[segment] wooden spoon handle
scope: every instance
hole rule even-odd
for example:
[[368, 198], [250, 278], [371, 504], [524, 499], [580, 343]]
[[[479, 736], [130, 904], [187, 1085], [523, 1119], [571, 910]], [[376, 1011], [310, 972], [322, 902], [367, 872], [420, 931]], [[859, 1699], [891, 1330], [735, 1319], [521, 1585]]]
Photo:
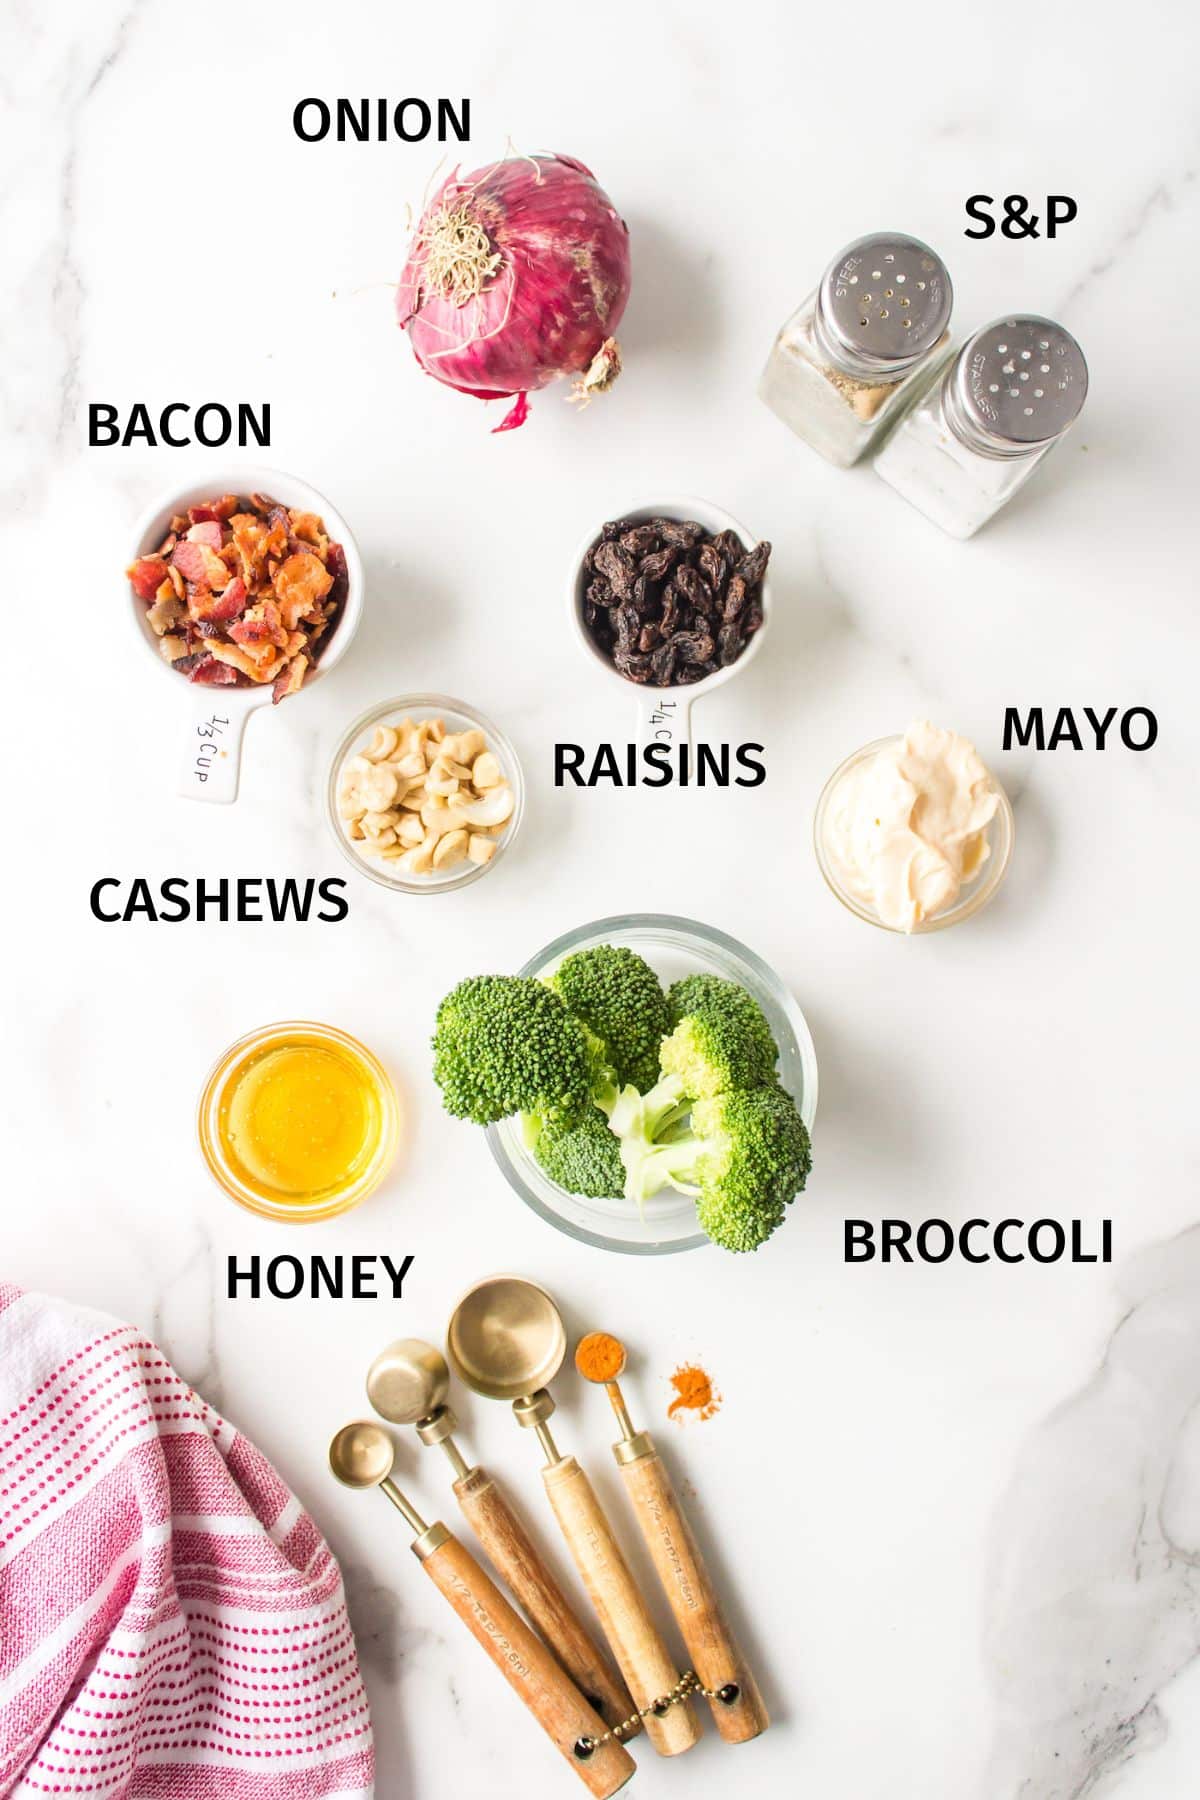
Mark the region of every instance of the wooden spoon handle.
[[[574, 1457], [566, 1457], [542, 1470], [548, 1496], [614, 1655], [639, 1710], [646, 1709], [677, 1686], [681, 1676], [648, 1611], [593, 1488]], [[646, 1717], [646, 1731], [657, 1752], [667, 1756], [685, 1752], [699, 1739], [699, 1725], [689, 1701], [673, 1704], [663, 1715]]]
[[710, 1697], [715, 1724], [723, 1740], [733, 1743], [745, 1742], [763, 1733], [770, 1720], [755, 1681], [723, 1616], [707, 1570], [668, 1473], [656, 1449], [619, 1467], [644, 1538], [702, 1686], [719, 1694], [721, 1690], [736, 1689], [736, 1697], [727, 1702]]
[[[423, 1567], [596, 1800], [609, 1800], [636, 1772], [632, 1758], [615, 1738], [599, 1744], [606, 1728], [551, 1655], [464, 1546], [449, 1533], [423, 1560]], [[575, 1745], [587, 1737], [598, 1743], [586, 1760], [575, 1755]]]
[[475, 1467], [453, 1484], [460, 1508], [489, 1559], [537, 1631], [590, 1704], [611, 1727], [629, 1719], [635, 1709], [626, 1687], [585, 1627], [531, 1539], [525, 1525], [494, 1478], [483, 1467]]

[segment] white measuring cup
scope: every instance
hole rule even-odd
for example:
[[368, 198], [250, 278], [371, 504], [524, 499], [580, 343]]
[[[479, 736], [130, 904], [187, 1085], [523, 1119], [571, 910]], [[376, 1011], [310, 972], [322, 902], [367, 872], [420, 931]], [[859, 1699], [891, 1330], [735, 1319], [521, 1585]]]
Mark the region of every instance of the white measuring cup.
[[[186, 486], [173, 486], [148, 506], [137, 523], [129, 565], [141, 556], [153, 555], [168, 534], [172, 517], [227, 493], [267, 495], [284, 507], [313, 512], [322, 520], [327, 537], [343, 546], [349, 586], [339, 616], [328, 634], [322, 654], [300, 689], [285, 702], [293, 706], [336, 665], [349, 647], [361, 615], [364, 585], [362, 559], [345, 519], [323, 495], [303, 481], [280, 470], [256, 466], [216, 467]], [[213, 803], [231, 803], [237, 799], [244, 729], [251, 713], [273, 701], [272, 684], [249, 687], [192, 685], [161, 656], [158, 639], [147, 622], [148, 606], [137, 598], [126, 578], [126, 593], [138, 637], [157, 667], [178, 691], [183, 727], [177, 791], [183, 796]]]
[[[597, 525], [582, 539], [571, 569], [567, 595], [569, 615], [579, 643], [592, 662], [636, 704], [635, 742], [642, 746], [657, 743], [672, 746], [691, 743], [691, 707], [695, 701], [742, 673], [759, 651], [770, 626], [772, 600], [769, 571], [762, 582], [760, 602], [764, 621], [735, 662], [691, 683], [660, 687], [639, 684], [622, 675], [593, 639], [584, 620], [584, 604], [589, 577], [584, 560], [600, 534]], [[678, 496], [621, 508], [608, 516], [637, 524], [657, 518], [696, 522], [712, 535], [727, 529], [736, 533], [748, 552], [758, 541], [737, 519], [709, 502], [696, 497]]]

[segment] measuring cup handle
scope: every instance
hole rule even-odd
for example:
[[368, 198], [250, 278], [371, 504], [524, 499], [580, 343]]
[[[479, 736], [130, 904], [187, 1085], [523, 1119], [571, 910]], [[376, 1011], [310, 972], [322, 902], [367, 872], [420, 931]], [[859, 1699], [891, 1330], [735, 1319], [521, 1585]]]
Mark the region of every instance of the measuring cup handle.
[[[547, 1494], [606, 1636], [639, 1710], [647, 1709], [676, 1686], [681, 1675], [656, 1628], [588, 1478], [573, 1457], [565, 1457], [541, 1470]], [[687, 1751], [699, 1738], [699, 1726], [689, 1700], [671, 1706], [662, 1716], [646, 1718], [646, 1732], [658, 1753], [669, 1756]]]
[[178, 790], [181, 796], [224, 805], [237, 800], [242, 742], [247, 718], [253, 707], [246, 704], [243, 690], [197, 687], [188, 690], [189, 705], [180, 756]]
[[691, 745], [691, 697], [679, 689], [657, 690], [646, 688], [639, 691], [637, 697], [636, 741], [640, 750], [655, 744], [665, 745], [673, 755], [677, 744]]
[[621, 1475], [643, 1535], [695, 1669], [703, 1686], [719, 1695], [722, 1689], [737, 1688], [736, 1697], [727, 1703], [719, 1698], [709, 1699], [719, 1736], [733, 1744], [751, 1740], [767, 1729], [770, 1719], [756, 1684], [724, 1618], [703, 1559], [661, 1457], [653, 1448], [649, 1454], [620, 1465]]
[[[450, 1535], [422, 1561], [421, 1565], [596, 1800], [605, 1800], [624, 1786], [636, 1770], [631, 1756], [615, 1738], [600, 1745], [605, 1726], [546, 1649], [459, 1540]], [[592, 1739], [598, 1745], [585, 1760], [577, 1756], [574, 1748], [582, 1739]]]
[[490, 1561], [540, 1635], [587, 1700], [611, 1727], [629, 1718], [634, 1710], [631, 1697], [576, 1613], [498, 1483], [483, 1467], [475, 1467], [453, 1484], [463, 1514]]

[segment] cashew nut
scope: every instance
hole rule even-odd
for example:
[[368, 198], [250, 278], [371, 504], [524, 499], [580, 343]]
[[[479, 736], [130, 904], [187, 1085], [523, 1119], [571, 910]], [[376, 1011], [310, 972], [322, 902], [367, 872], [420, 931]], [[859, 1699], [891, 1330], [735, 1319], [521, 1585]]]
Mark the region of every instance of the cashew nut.
[[371, 746], [365, 754], [371, 762], [385, 761], [391, 758], [397, 747], [399, 740], [399, 734], [396, 728], [380, 724], [375, 729]]
[[440, 746], [441, 754], [445, 757], [467, 765], [471, 764], [477, 756], [485, 751], [487, 747], [484, 735], [480, 730], [473, 728], [461, 732], [444, 735]]
[[439, 759], [431, 766], [425, 784], [428, 792], [433, 795], [448, 797], [457, 793], [460, 785], [459, 778], [448, 771]]
[[506, 782], [489, 790], [481, 798], [473, 799], [460, 794], [447, 803], [447, 810], [453, 813], [457, 823], [476, 827], [489, 828], [503, 823], [511, 816], [514, 803], [512, 790]]
[[503, 778], [498, 758], [491, 751], [485, 751], [476, 758], [471, 771], [471, 780], [476, 789], [481, 792], [499, 785]]
[[449, 832], [440, 837], [433, 852], [433, 867], [436, 869], [450, 866], [462, 860], [467, 849], [469, 833], [463, 829]]
[[395, 830], [388, 828], [378, 833], [368, 836], [365, 843], [366, 850], [370, 853], [380, 852], [396, 844], [397, 840]]
[[368, 810], [375, 812], [383, 811], [392, 806], [397, 797], [399, 782], [395, 769], [388, 763], [372, 764], [369, 772], [360, 778], [359, 792]]
[[433, 852], [436, 840], [427, 837], [422, 843], [406, 851], [397, 861], [397, 867], [407, 873], [416, 874], [429, 873], [432, 867]]

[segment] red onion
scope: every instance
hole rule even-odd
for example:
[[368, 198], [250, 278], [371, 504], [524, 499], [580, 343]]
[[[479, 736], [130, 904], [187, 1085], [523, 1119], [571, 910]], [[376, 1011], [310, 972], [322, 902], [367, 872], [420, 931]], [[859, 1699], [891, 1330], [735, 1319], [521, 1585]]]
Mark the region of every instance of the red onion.
[[497, 431], [521, 426], [528, 413], [527, 395], [563, 375], [577, 376], [572, 397], [585, 401], [610, 386], [620, 371], [620, 353], [613, 334], [625, 309], [630, 287], [629, 231], [585, 165], [565, 155], [508, 158], [444, 183], [419, 221], [397, 295], [398, 317], [424, 370], [447, 385], [482, 399], [518, 396]]

